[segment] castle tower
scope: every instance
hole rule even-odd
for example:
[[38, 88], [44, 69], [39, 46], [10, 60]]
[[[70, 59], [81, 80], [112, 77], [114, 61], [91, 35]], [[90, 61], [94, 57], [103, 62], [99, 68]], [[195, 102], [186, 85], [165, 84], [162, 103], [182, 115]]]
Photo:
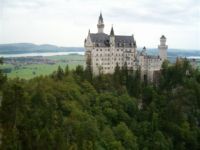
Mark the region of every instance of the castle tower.
[[115, 38], [113, 26], [112, 26], [110, 34], [110, 46], [114, 47], [115, 45]]
[[167, 52], [168, 46], [166, 44], [166, 38], [163, 34], [160, 39], [160, 45], [158, 45], [159, 53], [159, 55], [162, 60], [162, 61], [167, 60]]
[[98, 33], [104, 33], [104, 24], [102, 14], [101, 12], [100, 14], [97, 26], [98, 30]]

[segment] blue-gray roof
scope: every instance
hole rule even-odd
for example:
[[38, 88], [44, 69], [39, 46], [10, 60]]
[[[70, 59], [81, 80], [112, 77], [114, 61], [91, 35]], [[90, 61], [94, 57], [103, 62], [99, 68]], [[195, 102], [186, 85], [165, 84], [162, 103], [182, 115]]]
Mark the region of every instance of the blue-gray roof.
[[[91, 33], [90, 35], [92, 42], [96, 44], [97, 47], [108, 47], [110, 46], [109, 42], [110, 44], [110, 35], [108, 35], [104, 33]], [[135, 41], [133, 37], [134, 36], [129, 36], [115, 35], [115, 46], [118, 47], [135, 47], [136, 45]]]

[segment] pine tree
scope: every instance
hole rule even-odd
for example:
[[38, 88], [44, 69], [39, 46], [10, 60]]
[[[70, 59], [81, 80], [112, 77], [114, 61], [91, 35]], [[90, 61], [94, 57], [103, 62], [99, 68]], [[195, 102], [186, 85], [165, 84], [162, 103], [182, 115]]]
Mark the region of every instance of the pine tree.
[[85, 71], [84, 75], [85, 73], [85, 78], [90, 82], [92, 82], [93, 75], [92, 72], [91, 59], [89, 56], [86, 61], [86, 66]]
[[66, 76], [69, 75], [69, 67], [70, 66], [66, 65], [65, 70], [65, 74]]
[[116, 87], [120, 86], [120, 77], [121, 73], [120, 68], [117, 62], [115, 69], [115, 73], [114, 71], [113, 77], [114, 81], [113, 81], [115, 85], [115, 87]]
[[64, 76], [64, 72], [62, 68], [61, 67], [60, 65], [57, 70], [57, 79], [61, 80]]
[[[7, 78], [6, 75], [5, 76], [3, 72], [0, 68], [0, 90], [1, 90], [3, 86], [6, 81]], [[0, 58], [0, 65], [3, 65], [3, 60], [4, 59]]]

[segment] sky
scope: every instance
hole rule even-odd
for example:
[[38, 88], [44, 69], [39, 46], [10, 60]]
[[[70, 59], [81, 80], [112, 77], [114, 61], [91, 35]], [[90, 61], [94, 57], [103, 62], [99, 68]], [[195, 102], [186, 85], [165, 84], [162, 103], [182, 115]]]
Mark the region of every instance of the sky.
[[89, 28], [92, 33], [97, 33], [97, 23], [100, 12], [101, 11], [103, 15], [105, 27], [105, 33], [110, 33], [111, 26], [113, 25], [115, 34], [118, 35], [131, 35], [133, 34], [137, 43], [138, 47], [156, 48], [159, 43], [159, 38], [164, 34], [167, 39], [167, 44], [170, 48], [193, 49], [200, 49], [200, 0], [158, 0], [160, 1], [152, 0], [0, 0], [0, 44], [9, 43], [26, 43], [24, 42], [39, 44], [54, 44], [60, 46], [67, 46], [84, 47], [84, 40], [87, 36]]

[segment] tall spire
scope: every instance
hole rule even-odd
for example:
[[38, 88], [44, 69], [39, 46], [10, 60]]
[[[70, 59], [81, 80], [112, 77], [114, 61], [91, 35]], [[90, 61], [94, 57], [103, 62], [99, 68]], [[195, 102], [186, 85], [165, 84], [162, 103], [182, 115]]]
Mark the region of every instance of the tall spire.
[[104, 24], [102, 14], [100, 11], [100, 16], [99, 17], [97, 26], [98, 30], [98, 33], [103, 33], [104, 31], [103, 32], [104, 28]]
[[112, 26], [110, 34], [112, 36], [114, 36], [114, 31], [113, 26]]
[[112, 27], [110, 33], [110, 46], [113, 47], [115, 46], [115, 38], [113, 26]]
[[100, 11], [99, 22], [99, 23], [103, 23], [103, 19], [102, 14]]

